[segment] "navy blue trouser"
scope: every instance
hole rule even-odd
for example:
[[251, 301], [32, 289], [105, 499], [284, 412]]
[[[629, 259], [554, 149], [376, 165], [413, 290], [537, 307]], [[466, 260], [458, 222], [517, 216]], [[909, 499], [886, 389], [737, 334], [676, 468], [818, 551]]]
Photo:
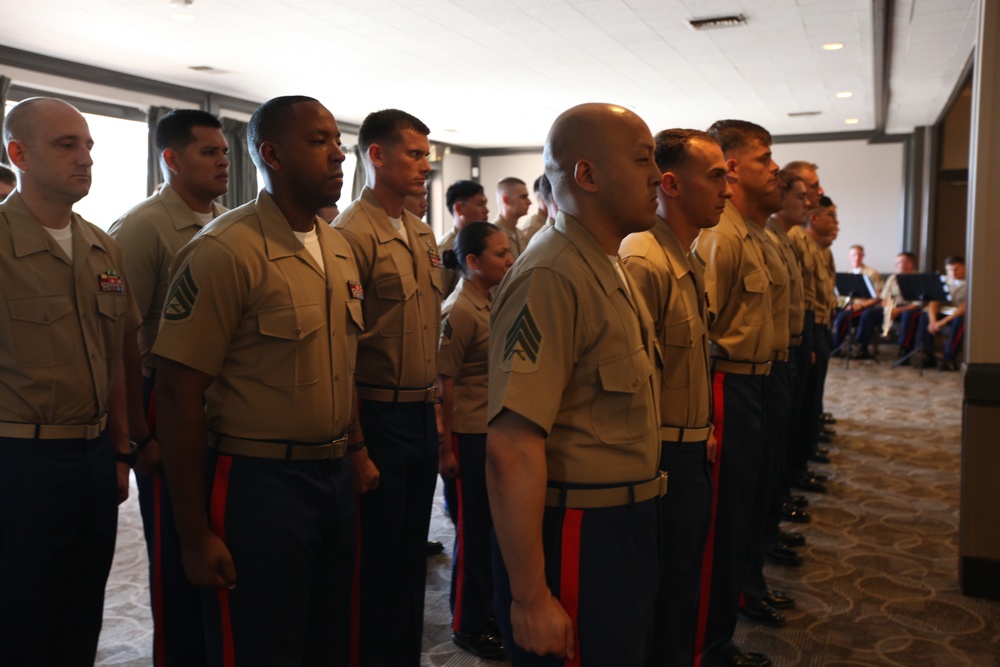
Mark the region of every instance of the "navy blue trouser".
[[452, 631], [475, 635], [491, 630], [488, 619], [492, 611], [493, 591], [490, 538], [492, 522], [487, 493], [485, 469], [486, 455], [486, 434], [454, 434], [452, 444], [459, 464], [459, 475], [453, 479], [455, 489], [456, 545], [453, 560], [450, 600], [453, 616]]
[[[947, 337], [944, 346], [942, 355], [945, 362], [954, 362], [964, 337], [964, 316], [958, 316], [946, 325]], [[921, 316], [918, 327], [918, 344], [923, 348], [929, 359], [935, 359], [934, 336], [929, 333], [928, 328], [930, 321], [930, 314], [925, 310]], [[943, 319], [944, 315], [939, 314], [938, 319]]]
[[44, 440], [0, 438], [0, 664], [21, 667], [89, 667], [94, 664], [103, 613], [105, 587], [114, 554], [117, 525], [118, 488], [114, 446], [107, 431], [94, 440]]
[[511, 595], [509, 578], [494, 535], [493, 554], [496, 617], [513, 667], [560, 667], [564, 665], [599, 667], [645, 665], [650, 649], [654, 612], [662, 565], [660, 550], [660, 498], [628, 506], [582, 510], [552, 507], [545, 507], [542, 530], [546, 581], [552, 593], [561, 603], [575, 624], [576, 658], [573, 662], [527, 653], [514, 642], [510, 619]]
[[318, 666], [340, 667], [349, 663], [351, 586], [354, 567], [356, 521], [354, 489], [346, 460], [290, 461], [219, 455], [212, 451], [208, 460], [209, 515], [212, 529], [224, 540], [232, 556], [237, 577], [236, 587], [231, 590], [202, 589], [208, 665], [229, 667]]
[[794, 379], [789, 362], [772, 362], [771, 373], [765, 377], [763, 385], [765, 420], [764, 443], [760, 475], [755, 491], [753, 508], [755, 525], [760, 527], [751, 537], [747, 560], [747, 577], [743, 589], [744, 600], [747, 606], [752, 606], [762, 601], [767, 587], [763, 572], [765, 547], [776, 540], [779, 527], [784, 490], [782, 483], [784, 465], [787, 458], [786, 448], [788, 427], [791, 415], [793, 383]]
[[417, 667], [421, 661], [424, 600], [427, 561], [426, 544], [438, 468], [438, 435], [433, 405], [426, 403], [392, 403], [364, 400], [360, 404], [360, 417], [369, 455], [381, 474], [377, 490], [358, 496], [360, 531], [359, 556], [360, 577], [356, 580], [354, 629], [352, 664], [367, 667]]
[[[153, 667], [185, 667], [205, 664], [205, 647], [201, 591], [187, 580], [183, 567], [179, 537], [176, 532], [173, 508], [163, 474], [144, 475], [135, 472], [139, 504], [149, 563], [150, 597], [154, 631], [153, 644]], [[153, 394], [155, 383], [154, 378], [143, 377], [143, 406], [148, 415], [150, 429], [155, 435], [155, 400]]]
[[720, 649], [732, 639], [736, 624], [739, 599], [746, 573], [746, 556], [751, 535], [760, 531], [760, 524], [753, 525], [752, 509], [762, 461], [764, 433], [763, 376], [742, 375], [713, 371], [714, 419], [717, 445], [716, 460], [712, 467], [713, 489], [713, 511], [703, 556], [695, 645], [695, 665], [713, 664]]
[[814, 312], [806, 309], [801, 345], [797, 348], [796, 381], [793, 391], [793, 411], [789, 428], [789, 444], [786, 462], [786, 473], [789, 484], [802, 474], [817, 442], [818, 434], [813, 427], [814, 423], [809, 407], [812, 402], [807, 399], [810, 376], [813, 372], [812, 356], [815, 351], [815, 331]]
[[712, 486], [706, 442], [661, 442], [660, 468], [668, 473], [668, 492], [662, 499], [661, 545], [663, 556], [662, 582], [656, 604], [652, 650], [646, 665], [652, 667], [688, 666], [693, 664], [698, 592], [704, 546], [708, 531], [712, 504]]

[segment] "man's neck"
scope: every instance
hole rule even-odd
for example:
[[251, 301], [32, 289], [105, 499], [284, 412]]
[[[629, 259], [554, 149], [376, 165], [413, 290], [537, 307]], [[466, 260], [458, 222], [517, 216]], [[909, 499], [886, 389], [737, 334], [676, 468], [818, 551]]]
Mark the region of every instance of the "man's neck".
[[171, 188], [182, 200], [189, 209], [196, 213], [212, 213], [214, 200], [211, 198], [207, 199], [196, 195], [189, 190], [177, 187], [168, 180], [167, 182]]
[[658, 209], [657, 214], [673, 232], [684, 248], [690, 248], [698, 236], [701, 231], [699, 227], [688, 220], [687, 217], [678, 211], [671, 211], [669, 208], [665, 209], [662, 206]]
[[793, 220], [784, 217], [783, 213], [779, 211], [774, 217], [778, 224], [786, 233], [796, 226], [801, 226]]
[[400, 194], [391, 190], [377, 180], [373, 183], [369, 183], [368, 186], [379, 203], [390, 218], [403, 218], [403, 203], [405, 198], [405, 194]]
[[501, 213], [498, 218], [499, 224], [508, 231], [512, 231], [516, 228], [518, 220], [516, 217], [512, 219], [508, 217], [510, 215], [507, 213]]
[[41, 226], [52, 229], [63, 229], [70, 225], [72, 220], [72, 204], [52, 200], [45, 197], [40, 193], [26, 187], [20, 190], [21, 200], [32, 216]]
[[281, 188], [276, 188], [272, 191], [268, 190], [275, 204], [293, 231], [300, 232], [308, 232], [315, 229], [316, 212], [317, 208], [313, 206], [304, 206], [286, 191]]
[[755, 202], [749, 198], [745, 192], [735, 184], [732, 188], [732, 196], [730, 201], [744, 219], [744, 220], [751, 221], [755, 224], [760, 225], [756, 218], [758, 214], [758, 209]]

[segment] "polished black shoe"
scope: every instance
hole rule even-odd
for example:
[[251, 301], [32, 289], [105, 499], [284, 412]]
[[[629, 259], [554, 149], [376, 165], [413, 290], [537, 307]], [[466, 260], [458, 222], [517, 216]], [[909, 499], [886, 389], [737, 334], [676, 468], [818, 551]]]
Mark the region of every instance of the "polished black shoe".
[[950, 360], [944, 360], [938, 368], [941, 371], [947, 372], [948, 371], [958, 371], [958, 366], [954, 361]]
[[481, 658], [489, 660], [505, 660], [507, 656], [503, 640], [496, 636], [486, 633], [475, 635], [455, 632], [452, 637], [455, 644], [460, 648]]
[[764, 556], [767, 561], [774, 564], [795, 567], [801, 566], [803, 562], [802, 557], [791, 548], [775, 544], [765, 548]]
[[772, 663], [766, 655], [754, 652], [745, 652], [740, 650], [738, 646], [731, 641], [727, 642], [717, 650], [718, 663], [730, 667], [771, 667]]
[[445, 548], [441, 542], [437, 541], [427, 541], [426, 552], [428, 556], [439, 555], [443, 553]]
[[827, 493], [827, 488], [823, 483], [813, 477], [804, 474], [792, 482], [792, 487], [800, 490], [819, 493]]
[[831, 437], [835, 437], [837, 433], [835, 429], [828, 425], [823, 424], [820, 428], [820, 432]]
[[766, 590], [763, 596], [763, 601], [771, 607], [775, 609], [791, 609], [795, 608], [795, 600], [786, 592], [778, 590]]
[[821, 419], [822, 423], [827, 424], [833, 424], [837, 423], [837, 421], [832, 414], [828, 412], [821, 413]]
[[868, 351], [867, 349], [860, 349], [862, 350], [857, 350], [852, 353], [851, 358], [853, 360], [869, 360], [873, 359], [872, 355]]
[[808, 499], [804, 496], [800, 495], [792, 495], [790, 496], [786, 496], [785, 502], [794, 506], [797, 508], [802, 509], [809, 507], [810, 503]]
[[811, 514], [806, 510], [796, 508], [793, 506], [786, 504], [782, 506], [781, 513], [781, 521], [788, 521], [803, 524], [811, 522]]
[[805, 475], [817, 481], [821, 482], [825, 482], [829, 479], [827, 475], [820, 473], [815, 472], [808, 468], [805, 471]]
[[785, 625], [785, 619], [783, 614], [771, 607], [765, 602], [761, 602], [752, 606], [739, 609], [739, 616], [745, 620], [754, 623], [771, 627], [781, 627]]
[[828, 444], [832, 443], [833, 437], [825, 432], [819, 432], [817, 439], [819, 443]]
[[801, 533], [790, 531], [779, 530], [778, 542], [785, 546], [792, 547], [801, 547], [806, 545], [806, 537]]
[[831, 463], [830, 457], [824, 454], [818, 452], [810, 457], [810, 462], [821, 464], [827, 464]]
[[830, 450], [826, 447], [817, 447], [817, 453], [824, 455], [829, 455]]

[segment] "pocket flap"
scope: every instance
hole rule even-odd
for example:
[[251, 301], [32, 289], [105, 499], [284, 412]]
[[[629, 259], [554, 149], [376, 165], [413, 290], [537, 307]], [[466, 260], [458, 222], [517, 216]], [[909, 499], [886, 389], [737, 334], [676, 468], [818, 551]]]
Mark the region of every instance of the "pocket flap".
[[316, 304], [307, 304], [281, 307], [258, 312], [259, 331], [262, 335], [289, 340], [301, 340], [316, 331], [323, 326], [324, 320], [320, 307]]
[[640, 348], [631, 353], [620, 357], [599, 362], [598, 369], [602, 389], [609, 392], [634, 393], [640, 389], [652, 374], [652, 364], [644, 348]]
[[758, 269], [751, 272], [744, 277], [744, 287], [746, 291], [756, 293], [763, 293], [767, 291], [769, 280], [765, 269]]
[[374, 286], [376, 294], [379, 298], [397, 301], [406, 301], [417, 291], [417, 282], [412, 274], [394, 274], [385, 276], [375, 281]]
[[47, 324], [55, 321], [73, 312], [73, 305], [69, 298], [61, 295], [52, 295], [50, 296], [35, 296], [14, 298], [8, 299], [8, 309], [12, 320], [41, 324]]

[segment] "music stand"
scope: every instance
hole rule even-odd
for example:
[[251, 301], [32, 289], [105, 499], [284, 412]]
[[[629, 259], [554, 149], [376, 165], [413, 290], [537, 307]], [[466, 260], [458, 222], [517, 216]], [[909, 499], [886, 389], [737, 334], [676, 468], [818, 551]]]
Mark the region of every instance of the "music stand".
[[[896, 280], [902, 297], [905, 301], [921, 303], [921, 311], [925, 310], [928, 303], [934, 301], [946, 303], [951, 301], [942, 275], [935, 273], [924, 273], [922, 274], [896, 274]], [[923, 363], [923, 346], [915, 344], [914, 349], [902, 356], [893, 365], [894, 369], [919, 353], [918, 366], [922, 375]], [[917, 331], [918, 335], [922, 336], [922, 332]], [[917, 327], [920, 323], [918, 318]]]
[[[864, 274], [844, 273], [837, 273], [835, 277], [835, 284], [838, 295], [848, 297], [843, 309], [849, 309], [854, 299], [873, 299], [878, 297], [868, 276]], [[831, 352], [832, 356], [844, 349], [845, 362], [845, 369], [849, 367], [856, 330], [855, 319], [852, 314], [848, 321], [849, 325], [847, 333], [842, 343]]]

